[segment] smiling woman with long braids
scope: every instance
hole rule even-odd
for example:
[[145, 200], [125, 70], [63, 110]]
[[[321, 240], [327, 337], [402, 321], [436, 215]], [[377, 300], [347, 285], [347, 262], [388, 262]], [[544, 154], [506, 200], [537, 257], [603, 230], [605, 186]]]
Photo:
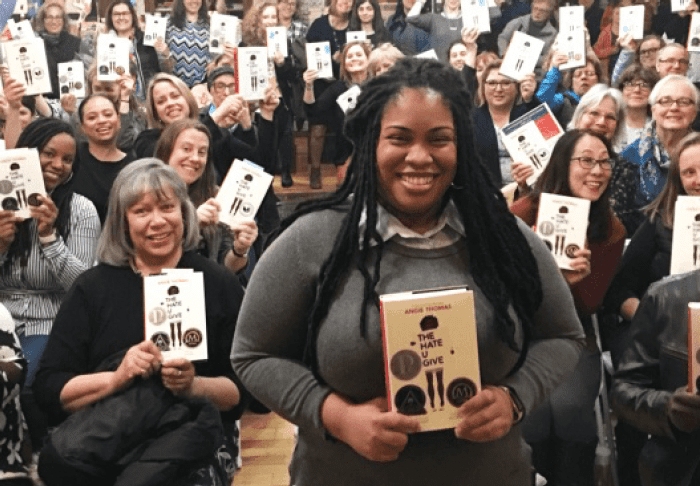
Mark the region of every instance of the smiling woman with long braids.
[[[306, 203], [282, 224], [282, 231], [256, 267], [244, 299], [232, 350], [233, 367], [256, 399], [300, 427], [290, 470], [290, 484], [301, 486], [331, 485], [340, 486], [378, 482], [387, 486], [414, 484], [454, 484], [518, 486], [532, 482], [532, 467], [518, 424], [521, 413], [528, 414], [564, 377], [578, 360], [583, 334], [567, 287], [544, 244], [509, 212], [504, 198], [476, 156], [469, 92], [457, 71], [435, 60], [402, 59], [385, 74], [368, 81], [346, 123], [346, 133], [356, 148], [343, 185], [332, 197]], [[420, 434], [418, 418], [388, 411], [377, 295], [451, 285], [467, 285], [474, 291], [483, 389], [459, 408], [460, 424], [451, 430]]]
[[41, 197], [41, 206], [31, 208], [33, 218], [22, 221], [10, 211], [0, 211], [0, 303], [4, 304], [12, 315], [28, 365], [25, 383], [27, 387], [23, 393], [23, 407], [33, 444], [42, 444], [46, 433], [45, 420], [39, 412], [29, 391], [38, 367], [60, 304], [76, 278], [93, 264], [100, 228], [100, 222], [95, 207], [89, 200], [75, 192], [74, 162], [76, 153], [76, 140], [72, 128], [65, 122], [50, 118], [42, 118], [29, 124], [19, 137], [17, 147], [34, 148], [38, 150], [47, 197]]

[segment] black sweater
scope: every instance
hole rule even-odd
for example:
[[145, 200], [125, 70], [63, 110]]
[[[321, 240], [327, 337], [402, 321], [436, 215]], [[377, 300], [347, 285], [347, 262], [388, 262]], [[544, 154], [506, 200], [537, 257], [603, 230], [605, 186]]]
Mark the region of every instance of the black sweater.
[[[116, 267], [105, 264], [99, 264], [81, 275], [70, 290], [59, 310], [33, 386], [34, 393], [40, 406], [51, 416], [53, 422], [60, 422], [65, 417], [60, 400], [60, 393], [67, 382], [75, 376], [93, 373], [105, 359], [144, 341], [143, 279], [129, 267]], [[221, 415], [227, 421], [238, 419], [248, 403], [248, 395], [231, 368], [230, 355], [235, 325], [243, 295], [243, 291], [235, 275], [220, 265], [192, 252], [185, 252], [176, 268], [190, 268], [203, 273], [207, 327], [208, 361], [193, 362], [198, 376], [226, 376], [235, 382], [241, 392], [241, 400], [235, 408]]]

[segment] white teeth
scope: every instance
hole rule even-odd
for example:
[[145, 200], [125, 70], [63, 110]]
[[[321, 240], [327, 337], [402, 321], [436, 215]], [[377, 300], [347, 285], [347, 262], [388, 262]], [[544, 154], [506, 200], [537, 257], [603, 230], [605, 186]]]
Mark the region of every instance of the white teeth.
[[418, 185], [425, 185], [431, 183], [435, 177], [433, 176], [413, 176], [403, 175], [401, 178], [411, 184]]

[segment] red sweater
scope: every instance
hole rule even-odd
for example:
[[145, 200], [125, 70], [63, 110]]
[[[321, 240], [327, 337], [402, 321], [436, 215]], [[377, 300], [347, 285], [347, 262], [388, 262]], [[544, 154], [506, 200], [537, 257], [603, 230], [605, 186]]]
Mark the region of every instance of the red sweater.
[[[605, 240], [596, 242], [588, 242], [588, 248], [591, 252], [591, 273], [579, 282], [570, 287], [575, 303], [576, 308], [579, 313], [585, 315], [593, 314], [601, 304], [619, 264], [624, 247], [626, 232], [624, 227], [615, 215], [611, 211]], [[524, 221], [528, 226], [533, 227], [536, 223], [537, 217], [538, 201], [534, 201], [531, 197], [524, 197], [513, 203], [510, 208], [512, 213]]]

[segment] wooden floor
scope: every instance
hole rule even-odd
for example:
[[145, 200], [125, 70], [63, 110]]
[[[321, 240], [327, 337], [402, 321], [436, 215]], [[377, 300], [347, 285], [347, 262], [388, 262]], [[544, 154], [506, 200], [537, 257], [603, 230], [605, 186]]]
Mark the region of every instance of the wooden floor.
[[233, 484], [237, 486], [289, 486], [288, 464], [294, 444], [295, 429], [293, 425], [273, 413], [258, 415], [247, 412], [241, 419], [241, 442], [242, 468], [235, 474]]

